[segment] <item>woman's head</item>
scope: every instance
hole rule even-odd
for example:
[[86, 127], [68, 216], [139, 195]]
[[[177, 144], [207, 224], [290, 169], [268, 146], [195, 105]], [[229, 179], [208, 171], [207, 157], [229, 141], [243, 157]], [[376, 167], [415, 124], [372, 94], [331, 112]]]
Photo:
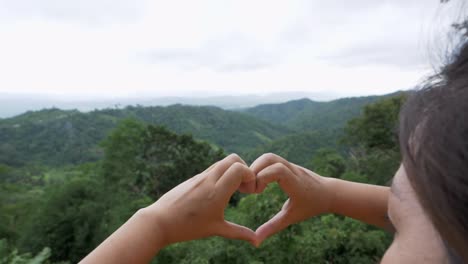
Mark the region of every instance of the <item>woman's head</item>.
[[430, 80], [426, 87], [412, 94], [407, 101], [400, 115], [400, 142], [403, 159], [404, 172], [419, 202], [428, 218], [440, 237], [446, 252], [454, 263], [458, 257], [468, 263], [468, 42], [464, 41], [454, 54], [449, 64], [443, 68], [440, 74]]

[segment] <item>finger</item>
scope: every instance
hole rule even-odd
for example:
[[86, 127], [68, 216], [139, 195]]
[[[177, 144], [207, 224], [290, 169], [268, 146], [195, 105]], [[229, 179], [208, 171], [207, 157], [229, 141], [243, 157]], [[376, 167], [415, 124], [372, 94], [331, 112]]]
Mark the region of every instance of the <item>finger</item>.
[[307, 174], [316, 176], [320, 176], [320, 177], [322, 176], [313, 171], [304, 167], [302, 167], [298, 165], [291, 163], [296, 169], [297, 170], [303, 172], [303, 174]]
[[218, 161], [216, 162], [209, 167], [204, 171], [201, 173], [207, 173], [217, 165], [220, 161]]
[[289, 167], [286, 166], [282, 163], [276, 163], [268, 167], [267, 167], [258, 173], [256, 178], [257, 180], [256, 193], [260, 193], [263, 192], [267, 185], [273, 182], [277, 182], [282, 190], [289, 196], [294, 192], [292, 184], [296, 177], [296, 175], [291, 171]]
[[242, 182], [238, 190], [239, 192], [249, 194], [256, 193], [256, 180], [255, 178], [250, 181], [246, 182]]
[[251, 184], [255, 185], [256, 179], [255, 175], [245, 164], [239, 163], [234, 163], [222, 176], [216, 183], [215, 188], [220, 191], [218, 193], [224, 195], [225, 200], [228, 201], [232, 195], [241, 185], [241, 183]]
[[246, 165], [245, 161], [244, 161], [236, 154], [231, 154], [219, 162], [215, 163], [217, 164], [207, 173], [211, 176], [208, 177], [212, 177], [216, 182], [234, 163], [241, 163]]
[[276, 163], [281, 163], [290, 168], [290, 170], [294, 171], [294, 169], [292, 165], [285, 159], [275, 154], [271, 153], [268, 153], [264, 154], [258, 158], [252, 163], [250, 167], [255, 174], [259, 173], [261, 171], [267, 167], [268, 167]]
[[271, 219], [267, 222], [262, 225], [255, 231], [256, 237], [255, 246], [258, 247], [264, 240], [273, 235], [283, 230], [287, 227], [289, 226], [289, 224], [287, 220], [287, 215], [285, 211], [281, 211], [278, 213]]
[[231, 239], [243, 240], [249, 242], [253, 245], [255, 245], [256, 239], [256, 233], [252, 230], [248, 228], [228, 221], [224, 221], [219, 230], [218, 235], [226, 238]]

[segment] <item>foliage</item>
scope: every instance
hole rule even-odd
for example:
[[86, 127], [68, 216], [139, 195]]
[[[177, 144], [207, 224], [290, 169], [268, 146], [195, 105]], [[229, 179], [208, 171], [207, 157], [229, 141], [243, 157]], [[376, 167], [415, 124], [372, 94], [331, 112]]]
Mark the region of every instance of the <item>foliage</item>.
[[206, 140], [231, 152], [244, 152], [252, 147], [269, 142], [290, 132], [289, 130], [283, 127], [265, 122], [242, 113], [223, 110], [216, 107], [203, 107], [174, 105], [167, 107], [136, 107], [130, 106], [124, 109], [112, 109], [98, 110], [87, 113], [83, 113], [76, 111], [65, 111], [57, 109], [49, 109], [26, 113], [17, 117], [0, 120], [0, 163], [18, 167], [33, 163], [51, 166], [60, 166], [64, 164], [78, 164], [96, 161], [102, 158], [102, 150], [98, 145], [121, 120], [132, 118], [149, 124], [163, 125], [177, 133], [189, 133], [198, 139]]
[[51, 109], [35, 112], [29, 112], [17, 117], [0, 121], [0, 162], [17, 167], [29, 163], [37, 163], [45, 165], [61, 165], [69, 163], [76, 164], [96, 160], [100, 157], [99, 149], [95, 146], [98, 141], [105, 137], [107, 131], [106, 127], [112, 126], [112, 121], [106, 120], [97, 120], [93, 116], [82, 114], [76, 111], [64, 111], [56, 109]]
[[103, 176], [106, 181], [120, 187], [127, 187], [131, 188], [135, 186], [135, 174], [142, 170], [144, 165], [140, 160], [139, 156], [144, 148], [144, 137], [146, 128], [144, 124], [135, 120], [128, 119], [121, 122], [109, 135], [106, 140], [100, 143], [104, 150], [105, 154], [102, 164], [103, 170]]
[[153, 197], [159, 197], [180, 183], [201, 172], [217, 161], [225, 157], [222, 149], [214, 149], [208, 143], [195, 141], [191, 135], [177, 135], [162, 127], [149, 126], [147, 136], [145, 142], [142, 158], [146, 165], [147, 172], [145, 174], [141, 172], [143, 178], [150, 178], [150, 182], [146, 182], [142, 179], [142, 185], [149, 187], [152, 191]]
[[208, 143], [196, 141], [189, 135], [178, 135], [162, 127], [156, 127], [133, 120], [124, 120], [117, 127], [102, 144], [106, 156], [101, 163], [78, 166], [70, 171], [62, 170], [62, 174], [70, 176], [69, 178], [58, 177], [54, 171], [47, 173], [44, 181], [45, 187], [40, 199], [36, 203], [36, 207], [21, 235], [20, 245], [25, 251], [34, 252], [47, 245], [53, 249], [50, 260], [57, 261], [69, 260], [77, 262], [120, 226], [138, 209], [148, 205], [162, 194], [176, 185], [201, 171], [224, 156], [222, 149], [213, 149]]
[[397, 131], [398, 119], [400, 110], [406, 98], [405, 94], [394, 96], [366, 106], [362, 115], [350, 121], [345, 128], [346, 133], [342, 141], [350, 147], [348, 163], [348, 170], [353, 172], [354, 175], [348, 174], [347, 176], [352, 178], [356, 176], [362, 180], [368, 179], [368, 183], [383, 185], [389, 184], [390, 180], [399, 166], [401, 159]]
[[400, 152], [389, 150], [384, 151], [380, 150], [364, 151], [361, 149], [356, 149], [351, 151], [347, 166], [348, 166], [347, 170], [352, 172], [361, 179], [366, 179], [366, 183], [381, 185], [389, 185], [395, 173], [400, 165], [401, 159]]
[[[0, 242], [0, 263], [27, 263], [34, 258], [39, 263], [62, 261], [77, 262], [128, 219], [135, 211], [149, 204], [175, 185], [196, 174], [224, 156], [223, 150], [217, 146], [224, 146], [244, 152], [243, 157], [251, 161], [266, 152], [274, 152], [297, 164], [312, 168], [318, 174], [366, 183], [386, 184], [398, 167], [400, 160], [397, 137], [393, 136], [399, 110], [405, 97], [400, 95], [374, 102], [377, 98], [346, 99], [322, 104], [311, 108], [309, 100], [289, 103], [286, 108], [280, 105], [266, 107], [264, 113], [272, 118], [272, 122], [289, 125], [289, 129], [267, 123], [245, 114], [225, 111], [217, 108], [176, 106], [166, 107], [130, 107], [123, 109], [110, 109], [84, 113], [54, 109], [27, 113], [11, 119], [0, 120], [0, 227], [0, 238], [8, 238]], [[244, 242], [215, 238], [176, 244], [161, 251], [154, 263], [377, 263], [391, 240], [390, 235], [367, 225], [341, 216], [323, 215], [290, 227], [266, 240], [258, 250]], [[287, 198], [277, 185], [272, 184], [261, 195], [236, 196], [225, 212], [227, 219], [254, 229], [277, 213]], [[336, 140], [344, 135], [346, 145], [339, 145]], [[356, 116], [344, 129], [340, 129], [351, 116]], [[363, 108], [368, 99], [374, 103]], [[317, 128], [315, 122], [323, 122], [322, 127]], [[167, 128], [150, 124], [166, 124]], [[193, 135], [179, 134], [187, 131]], [[36, 254], [19, 252], [41, 252]]]
[[400, 110], [405, 100], [406, 96], [404, 94], [395, 97], [391, 97], [366, 106], [362, 117], [358, 117], [351, 120], [345, 128], [346, 134], [345, 142], [354, 146], [361, 146], [368, 150], [376, 149], [383, 150], [392, 150], [399, 151], [399, 145], [397, 135], [397, 124]]
[[22, 226], [25, 220], [25, 216], [29, 214], [34, 207], [34, 199], [40, 194], [40, 190], [29, 184], [39, 182], [35, 179], [23, 179], [23, 175], [29, 170], [21, 169], [21, 170], [12, 168], [7, 166], [0, 165], [0, 238], [6, 238], [12, 241], [16, 241], [22, 230]]
[[318, 102], [307, 99], [296, 100], [280, 104], [270, 104], [257, 106], [246, 110], [246, 113], [263, 120], [276, 124], [283, 125], [298, 132], [311, 131], [327, 132], [341, 130], [350, 119], [359, 116], [365, 105], [375, 102], [384, 98], [393, 96], [394, 94], [383, 96], [376, 96], [349, 98], [340, 99], [328, 102]]
[[10, 247], [6, 239], [0, 239], [0, 264], [45, 264], [50, 263], [49, 259], [51, 254], [50, 248], [45, 248], [36, 255], [34, 256], [30, 253], [19, 253], [17, 249]]
[[46, 190], [44, 200], [39, 207], [25, 232], [21, 242], [22, 248], [30, 252], [36, 252], [42, 249], [43, 245], [47, 245], [53, 249], [52, 260], [57, 261], [69, 260], [75, 263], [94, 248], [97, 243], [95, 234], [100, 232], [99, 227], [105, 205], [100, 202], [100, 195], [97, 182], [87, 179], [74, 179], [62, 186], [51, 186]]
[[222, 110], [221, 108], [205, 106], [201, 107], [193, 106], [174, 105], [166, 107], [127, 107], [125, 110], [131, 118], [133, 116], [138, 119], [156, 125], [162, 125], [175, 132], [181, 134], [192, 134], [195, 138], [207, 141], [213, 143], [229, 152], [241, 153], [254, 146], [265, 143], [284, 135], [288, 134], [290, 130], [283, 127], [266, 122], [242, 113], [231, 111]]
[[229, 151], [243, 154], [258, 146], [268, 144], [295, 131], [300, 133], [310, 131], [316, 131], [322, 134], [327, 133], [339, 133], [349, 119], [358, 116], [365, 104], [373, 102], [383, 97], [362, 97], [341, 99], [329, 102], [314, 102], [306, 99], [280, 104], [264, 105], [251, 108], [241, 112], [223, 110], [217, 107], [176, 105], [165, 107], [152, 107], [130, 106], [123, 109], [111, 109], [97, 110], [87, 113], [82, 113], [76, 110], [66, 111], [53, 108], [39, 111], [31, 111], [15, 117], [0, 120], [0, 163], [18, 167], [33, 163], [50, 166], [60, 166], [64, 164], [77, 164], [96, 161], [102, 158], [103, 152], [98, 145], [121, 120], [128, 119], [134, 119], [155, 125], [162, 125], [177, 133], [191, 133], [195, 138], [205, 140]]
[[304, 166], [310, 166], [310, 159], [316, 154], [318, 150], [325, 147], [336, 148], [336, 140], [339, 136], [335, 133], [323, 133], [312, 131], [313, 132], [294, 133], [276, 140], [270, 143], [258, 147], [243, 155], [246, 161], [251, 162], [264, 153], [275, 153], [294, 163]]
[[208, 143], [195, 141], [191, 135], [178, 135], [163, 127], [147, 126], [135, 120], [126, 120], [117, 127], [102, 144], [106, 153], [103, 162], [103, 171], [104, 179], [109, 183], [136, 193], [142, 193], [152, 196], [154, 200], [178, 184], [209, 167], [213, 163], [224, 157], [223, 151], [214, 149]]
[[346, 168], [346, 164], [344, 159], [338, 152], [333, 149], [322, 148], [318, 150], [312, 160], [311, 168], [317, 173], [324, 176], [338, 178], [345, 172]]

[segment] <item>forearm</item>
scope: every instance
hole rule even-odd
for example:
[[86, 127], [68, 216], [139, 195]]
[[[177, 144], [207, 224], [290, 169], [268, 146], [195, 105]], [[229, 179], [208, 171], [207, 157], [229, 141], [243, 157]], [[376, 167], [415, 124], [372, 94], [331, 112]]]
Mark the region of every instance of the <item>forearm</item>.
[[351, 182], [338, 179], [328, 178], [329, 190], [333, 193], [332, 197], [333, 197], [330, 208], [330, 212], [353, 218], [367, 223], [376, 226], [389, 230], [391, 229], [387, 216], [387, 205], [390, 192], [389, 188], [380, 186], [365, 184]]
[[149, 263], [164, 245], [163, 235], [157, 223], [155, 215], [147, 209], [141, 209], [135, 214], [122, 226], [103, 242], [92, 252], [84, 259], [79, 263]]

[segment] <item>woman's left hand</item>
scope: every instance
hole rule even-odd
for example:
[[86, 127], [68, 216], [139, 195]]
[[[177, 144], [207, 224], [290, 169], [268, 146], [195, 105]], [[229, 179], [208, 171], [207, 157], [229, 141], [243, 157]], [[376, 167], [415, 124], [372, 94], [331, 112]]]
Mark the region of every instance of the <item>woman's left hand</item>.
[[157, 201], [151, 205], [140, 210], [84, 259], [80, 263], [148, 263], [157, 253], [162, 248], [173, 243], [202, 238], [216, 235], [232, 239], [246, 240], [254, 245], [256, 236], [252, 230], [229, 222], [224, 219], [224, 211], [233, 193], [239, 188], [246, 192], [254, 192], [257, 178], [240, 157], [234, 154], [216, 163], [205, 171], [182, 183], [164, 195]]
[[242, 185], [241, 189], [255, 191], [256, 177], [239, 156], [233, 154], [214, 164], [208, 169], [184, 182], [173, 189], [164, 195], [156, 202], [143, 210], [153, 216], [157, 224], [162, 236], [165, 245], [212, 236], [221, 236], [227, 238], [245, 240], [253, 244], [255, 243], [255, 233], [251, 230], [245, 227], [229, 222], [224, 219], [224, 211], [233, 193]]

